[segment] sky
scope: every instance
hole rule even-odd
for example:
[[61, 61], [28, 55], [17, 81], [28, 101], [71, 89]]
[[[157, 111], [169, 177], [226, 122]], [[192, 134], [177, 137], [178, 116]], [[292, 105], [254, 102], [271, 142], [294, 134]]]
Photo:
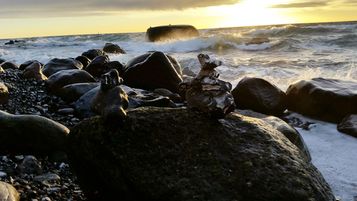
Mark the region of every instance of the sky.
[[238, 0], [0, 0], [0, 38], [16, 38], [40, 36], [111, 33], [144, 32], [148, 27], [153, 26], [172, 24], [191, 24], [201, 29], [208, 28], [245, 26], [275, 24], [304, 23], [316, 22], [349, 21], [357, 20], [357, 0]]

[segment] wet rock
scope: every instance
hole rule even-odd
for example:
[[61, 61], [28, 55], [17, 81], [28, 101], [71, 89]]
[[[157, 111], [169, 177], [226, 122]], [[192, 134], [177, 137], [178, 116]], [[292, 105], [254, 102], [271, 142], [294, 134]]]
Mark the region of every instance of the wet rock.
[[210, 116], [214, 118], [222, 118], [231, 112], [235, 109], [235, 105], [233, 97], [230, 92], [232, 88], [231, 84], [227, 82], [218, 79], [218, 74], [214, 69], [222, 64], [220, 61], [215, 60], [211, 60], [208, 55], [199, 54], [198, 58], [201, 64], [201, 69], [199, 73], [191, 82], [187, 84], [185, 96], [187, 103], [188, 108], [198, 110], [205, 113]]
[[42, 72], [41, 65], [42, 67], [41, 63], [34, 61], [23, 70], [22, 74], [22, 78], [27, 79], [36, 79], [34, 80], [40, 81], [47, 80], [47, 78]]
[[288, 109], [302, 114], [323, 120], [339, 123], [346, 115], [357, 113], [357, 82], [337, 80], [333, 79], [315, 78], [310, 80], [303, 80], [289, 86], [287, 91]]
[[245, 77], [240, 81], [236, 87], [232, 92], [233, 97], [234, 95], [235, 102], [238, 108], [243, 109], [249, 109], [265, 114], [278, 116], [283, 114], [287, 107], [286, 104], [286, 96], [285, 92], [284, 92], [274, 85], [263, 79], [259, 78], [255, 78]]
[[126, 53], [119, 45], [111, 43], [106, 43], [103, 49], [104, 52], [109, 53], [120, 54], [124, 54]]
[[0, 151], [9, 153], [22, 154], [22, 153], [29, 154], [35, 153], [44, 154], [58, 150], [65, 150], [65, 139], [69, 132], [68, 128], [58, 123], [47, 118], [35, 115], [14, 115], [1, 111], [0, 112], [0, 141], [3, 143], [0, 147]]
[[170, 26], [165, 26], [151, 27], [147, 30], [146, 35], [149, 41], [154, 42], [160, 41], [171, 40], [186, 38], [198, 37], [200, 35], [199, 34], [198, 30], [194, 27], [190, 25], [168, 25]]
[[11, 62], [4, 62], [0, 64], [1, 67], [6, 70], [7, 69], [18, 69], [19, 68], [15, 63]]
[[236, 114], [230, 114], [224, 119], [218, 121], [192, 111], [184, 109], [150, 108], [142, 108], [129, 111], [124, 123], [110, 128], [103, 125], [102, 119], [94, 118], [83, 121], [72, 130], [70, 136], [70, 159], [72, 167], [76, 170], [82, 185], [90, 199], [97, 200], [113, 200], [120, 194], [122, 200], [146, 200], [187, 201], [200, 200], [205, 201], [228, 200], [259, 200], [294, 201], [308, 200], [323, 201], [335, 201], [334, 196], [330, 188], [319, 172], [311, 163], [306, 161], [297, 147], [290, 142], [283, 134], [261, 120]]
[[0, 65], [0, 74], [5, 73], [5, 71]]
[[84, 70], [85, 70], [91, 74], [91, 75], [95, 77], [99, 77], [103, 74], [109, 71], [109, 70], [106, 65], [109, 61], [110, 61], [108, 56], [106, 55], [102, 56], [98, 56], [94, 58], [91, 62]]
[[93, 116], [94, 116], [94, 112], [91, 109], [92, 102], [94, 98], [99, 91], [100, 90], [100, 86], [98, 86], [90, 90], [79, 98], [75, 103], [75, 115], [82, 118], [87, 118]]
[[135, 58], [127, 63], [125, 70], [123, 74], [124, 84], [131, 87], [143, 89], [148, 90], [153, 90], [159, 88], [165, 88], [177, 94], [179, 85], [182, 81], [179, 71], [176, 70], [174, 65], [172, 64], [170, 60], [164, 53], [160, 52], [152, 52]]
[[264, 114], [259, 113], [249, 110], [237, 110], [237, 114], [238, 113], [242, 115], [260, 119], [264, 121], [266, 123], [270, 125], [275, 129], [279, 131], [290, 140], [290, 142], [297, 146], [300, 150], [302, 154], [307, 161], [311, 161], [311, 156], [308, 148], [303, 138], [297, 130], [281, 119], [273, 116], [269, 116]]
[[111, 122], [121, 121], [125, 118], [126, 114], [125, 110], [128, 108], [128, 97], [124, 90], [119, 86], [124, 81], [119, 76], [118, 70], [112, 70], [102, 76], [101, 81], [100, 89], [93, 99], [91, 105], [91, 110], [95, 113], [101, 115], [106, 122], [110, 121]]
[[0, 82], [0, 104], [6, 104], [8, 102], [9, 98], [9, 93], [8, 88], [4, 83]]
[[45, 174], [36, 176], [35, 178], [34, 176], [34, 181], [40, 182], [40, 183], [44, 182], [48, 182], [59, 181], [61, 179], [57, 174], [51, 173], [47, 173]]
[[100, 83], [75, 83], [77, 84], [73, 84], [67, 85], [62, 88], [61, 89], [59, 94], [57, 95], [60, 97], [65, 101], [69, 103], [73, 102], [77, 100], [86, 93], [92, 89], [100, 85], [98, 84]]
[[349, 115], [346, 117], [339, 123], [337, 128], [340, 132], [345, 133], [354, 137], [357, 137], [357, 115], [355, 114], [353, 115]]
[[77, 57], [74, 59], [82, 63], [84, 69], [85, 68], [89, 65], [89, 63], [92, 61], [90, 59], [85, 56], [81, 56], [83, 55]]
[[0, 200], [3, 201], [19, 201], [20, 199], [20, 195], [15, 188], [11, 185], [0, 181]]
[[154, 92], [155, 93], [165, 97], [167, 97], [171, 100], [176, 103], [182, 103], [183, 101], [180, 95], [176, 93], [172, 93], [172, 92], [166, 89], [160, 88], [159, 89], [155, 89]]
[[60, 93], [61, 88], [67, 85], [72, 84], [78, 83], [95, 82], [95, 79], [87, 72], [83, 70], [79, 70], [73, 69], [75, 70], [63, 70], [52, 75], [46, 81], [46, 85], [48, 89], [49, 92], [53, 94], [60, 94], [61, 92]]
[[29, 66], [34, 63], [39, 63], [42, 69], [43, 64], [40, 62], [36, 60], [30, 60], [28, 61], [27, 61], [23, 63], [19, 66], [19, 70], [24, 70]]
[[74, 69], [79, 70], [83, 68], [83, 67], [82, 63], [72, 58], [64, 59], [55, 58], [51, 60], [43, 67], [43, 73], [48, 77], [60, 71], [65, 70], [69, 70]]
[[29, 155], [24, 158], [22, 162], [19, 166], [19, 170], [21, 174], [37, 174], [35, 175], [41, 174], [43, 170], [42, 169], [41, 163], [38, 161], [36, 157]]
[[84, 56], [91, 60], [93, 60], [95, 57], [100, 56], [104, 56], [106, 55], [105, 52], [99, 49], [92, 49], [87, 51], [83, 53], [82, 52], [82, 56]]
[[123, 75], [124, 71], [124, 67], [125, 68], [119, 61], [111, 61], [105, 64], [107, 69], [108, 69], [108, 71], [112, 69], [114, 69], [118, 71], [119, 73], [119, 75]]

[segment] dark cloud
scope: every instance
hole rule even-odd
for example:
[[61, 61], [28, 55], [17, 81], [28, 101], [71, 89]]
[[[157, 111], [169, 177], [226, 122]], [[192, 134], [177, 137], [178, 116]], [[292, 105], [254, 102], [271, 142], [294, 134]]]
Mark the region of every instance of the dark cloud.
[[17, 16], [32, 15], [39, 16], [43, 15], [54, 16], [66, 13], [76, 14], [80, 15], [92, 13], [104, 13], [107, 11], [116, 11], [139, 10], [175, 10], [212, 6], [234, 4], [240, 1], [238, 0], [0, 0], [0, 16], [10, 16], [8, 15]]
[[280, 4], [272, 6], [272, 8], [301, 8], [318, 7], [326, 6], [330, 3], [326, 1], [310, 1], [308, 2], [298, 2], [294, 3]]

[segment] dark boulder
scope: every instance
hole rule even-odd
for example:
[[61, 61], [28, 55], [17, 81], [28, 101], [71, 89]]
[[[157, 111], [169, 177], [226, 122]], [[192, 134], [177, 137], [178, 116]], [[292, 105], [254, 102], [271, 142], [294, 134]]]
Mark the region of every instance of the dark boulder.
[[249, 109], [265, 114], [278, 116], [282, 114], [287, 108], [286, 103], [286, 94], [276, 86], [263, 79], [259, 78], [252, 78], [246, 77], [241, 80], [233, 91], [232, 91], [237, 107], [241, 109]]
[[106, 64], [110, 61], [108, 56], [106, 55], [104, 56], [98, 56], [94, 58], [91, 62], [84, 70], [85, 70], [91, 74], [91, 75], [95, 77], [99, 77], [103, 74], [109, 71], [107, 68]]
[[67, 85], [62, 88], [61, 89], [58, 95], [60, 97], [65, 101], [69, 103], [73, 102], [77, 100], [86, 93], [96, 87], [99, 86], [99, 83], [75, 83], [77, 84], [73, 84]]
[[160, 41], [171, 40], [186, 38], [198, 37], [199, 33], [197, 29], [193, 26], [189, 25], [168, 25], [170, 26], [165, 26], [151, 27], [147, 30], [146, 35], [149, 41], [154, 42]]
[[105, 64], [107, 70], [115, 69], [116, 70], [120, 73], [118, 74], [122, 76], [124, 72], [124, 68], [125, 68], [123, 64], [122, 64], [118, 61], [111, 61]]
[[69, 131], [66, 127], [56, 122], [41, 116], [33, 115], [14, 115], [1, 111], [0, 112], [0, 143], [1, 141], [0, 151], [1, 153], [24, 154], [30, 154], [34, 153], [43, 154], [47, 154], [50, 152], [54, 152], [59, 150], [64, 151], [66, 148], [65, 141], [67, 134], [68, 136]]
[[124, 54], [126, 53], [119, 45], [111, 43], [106, 43], [103, 49], [103, 51], [107, 53], [120, 54]]
[[38, 81], [48, 80], [47, 79], [47, 77], [43, 74], [42, 69], [42, 64], [36, 61], [35, 61], [30, 64], [31, 65], [26, 66], [21, 75], [23, 79], [34, 79]]
[[36, 60], [30, 60], [28, 61], [27, 61], [23, 63], [19, 66], [19, 70], [24, 70], [29, 66], [34, 63], [36, 63], [40, 64], [40, 65], [42, 69], [43, 64], [40, 62]]
[[18, 65], [14, 64], [16, 63], [10, 62], [4, 62], [0, 64], [1, 67], [6, 70], [7, 69], [18, 69], [19, 68]]
[[[128, 108], [131, 109], [141, 107], [151, 106], [160, 107], [174, 107], [176, 106], [168, 97], [159, 95], [159, 94], [144, 90], [132, 88], [124, 85], [120, 85], [120, 86], [128, 96]], [[100, 87], [98, 86], [89, 91], [79, 98], [75, 103], [75, 110], [77, 116], [85, 118], [89, 117], [94, 116], [94, 112], [92, 111], [91, 106], [95, 96], [99, 93]]]
[[124, 83], [130, 87], [139, 88], [147, 90], [153, 90], [159, 88], [165, 88], [175, 93], [179, 92], [178, 91], [179, 85], [182, 81], [181, 77], [175, 67], [170, 60], [164, 53], [160, 52], [151, 52], [151, 53], [140, 56], [129, 61], [123, 74]]
[[334, 197], [329, 186], [315, 167], [309, 162], [305, 160], [301, 153], [284, 135], [261, 120], [230, 113], [225, 119], [217, 121], [201, 114], [184, 109], [150, 108], [143, 108], [129, 111], [124, 123], [105, 126], [101, 118], [94, 118], [83, 121], [72, 130], [68, 140], [71, 165], [76, 172], [83, 188], [91, 200], [116, 200], [119, 194], [121, 200], [210, 201], [224, 200], [285, 201], [299, 201], [303, 200], [326, 201], [335, 201]]
[[87, 72], [83, 70], [77, 70], [73, 69], [75, 70], [63, 70], [56, 73], [50, 76], [46, 81], [46, 85], [49, 92], [56, 95], [61, 93], [60, 92], [61, 88], [67, 85], [71, 84], [80, 83], [95, 82], [95, 79]]
[[9, 98], [9, 93], [8, 88], [4, 83], [0, 82], [0, 104], [6, 104], [8, 102]]
[[299, 113], [327, 121], [339, 123], [344, 117], [350, 114], [357, 114], [357, 82], [337, 80], [333, 79], [315, 78], [311, 80], [303, 80], [289, 86], [287, 91], [288, 109]]
[[337, 127], [339, 132], [345, 133], [354, 137], [357, 137], [357, 116], [356, 114], [354, 115], [349, 115], [342, 120], [338, 125]]
[[78, 62], [82, 63], [84, 69], [90, 64], [91, 60], [85, 56], [81, 56], [83, 55], [76, 57], [75, 60], [80, 61]]
[[83, 68], [83, 64], [76, 60], [71, 58], [65, 59], [60, 59], [56, 58], [51, 60], [43, 67], [43, 73], [48, 77], [62, 70], [68, 70], [75, 69], [79, 70]]
[[87, 51], [83, 53], [82, 52], [82, 56], [84, 56], [91, 60], [93, 60], [95, 57], [100, 56], [104, 56], [106, 55], [105, 52], [99, 49], [92, 49]]

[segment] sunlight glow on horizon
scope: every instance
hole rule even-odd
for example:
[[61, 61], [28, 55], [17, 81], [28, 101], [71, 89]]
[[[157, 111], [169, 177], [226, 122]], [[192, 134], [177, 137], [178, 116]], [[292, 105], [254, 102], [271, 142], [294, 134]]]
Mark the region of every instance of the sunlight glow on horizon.
[[233, 5], [227, 5], [196, 8], [190, 8], [182, 10], [140, 10], [112, 11], [97, 13], [93, 10], [93, 14], [84, 16], [78, 15], [74, 16], [63, 14], [56, 17], [48, 17], [40, 15], [24, 17], [19, 16], [12, 18], [0, 18], [0, 23], [2, 27], [0, 34], [0, 38], [21, 38], [25, 37], [67, 35], [116, 33], [145, 32], [148, 27], [155, 26], [173, 24], [190, 24], [200, 29], [214, 28], [249, 26], [300, 23], [324, 22], [343, 21], [352, 21], [357, 20], [357, 4], [350, 4], [337, 3], [340, 1], [330, 1], [335, 3], [327, 4], [323, 6], [301, 7], [274, 8], [274, 5], [294, 3], [300, 2], [297, 0], [243, 0]]

